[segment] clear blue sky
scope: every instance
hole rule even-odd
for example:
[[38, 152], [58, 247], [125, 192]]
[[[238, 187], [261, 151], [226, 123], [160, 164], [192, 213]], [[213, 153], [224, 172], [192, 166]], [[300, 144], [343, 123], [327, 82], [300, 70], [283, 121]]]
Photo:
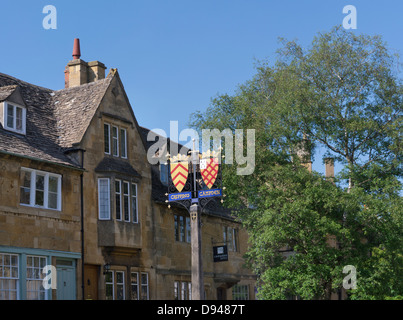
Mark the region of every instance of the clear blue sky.
[[[254, 59], [274, 58], [279, 45], [277, 39], [283, 37], [290, 40], [297, 39], [306, 47], [317, 32], [330, 30], [333, 26], [342, 24], [344, 6], [350, 4], [357, 8], [357, 33], [380, 34], [392, 49], [403, 55], [403, 0], [372, 1], [340, 0], [316, 0], [312, 1], [292, 0], [275, 1], [267, 0], [171, 0], [114, 1], [38, 0], [2, 0], [0, 4], [1, 21], [0, 36], [0, 71], [29, 82], [53, 89], [61, 89], [64, 85], [64, 67], [71, 58], [74, 37], [80, 38], [82, 59], [86, 61], [100, 60], [109, 68], [118, 68], [128, 96], [139, 124], [149, 128], [163, 128], [169, 135], [169, 120], [179, 120], [179, 130], [187, 127], [190, 114], [197, 110], [205, 110], [214, 96], [224, 93], [232, 93], [237, 86], [252, 77], [254, 73]], [[44, 5], [54, 5], [57, 10], [57, 30], [45, 30], [41, 24], [46, 14], [42, 13]]]

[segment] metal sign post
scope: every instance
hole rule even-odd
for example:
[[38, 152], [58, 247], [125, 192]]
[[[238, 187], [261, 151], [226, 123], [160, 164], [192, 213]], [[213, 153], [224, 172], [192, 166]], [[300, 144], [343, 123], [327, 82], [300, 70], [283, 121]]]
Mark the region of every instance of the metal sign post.
[[[186, 208], [190, 215], [191, 221], [191, 264], [192, 300], [200, 300], [204, 299], [204, 286], [203, 273], [201, 227], [201, 213], [210, 201], [217, 197], [222, 197], [221, 180], [222, 182], [218, 161], [217, 154], [213, 152], [200, 155], [195, 149], [195, 142], [193, 139], [193, 151], [190, 151], [191, 156], [179, 155], [168, 159], [169, 181], [168, 186], [167, 203], [176, 203]], [[189, 175], [190, 167], [192, 175]]]

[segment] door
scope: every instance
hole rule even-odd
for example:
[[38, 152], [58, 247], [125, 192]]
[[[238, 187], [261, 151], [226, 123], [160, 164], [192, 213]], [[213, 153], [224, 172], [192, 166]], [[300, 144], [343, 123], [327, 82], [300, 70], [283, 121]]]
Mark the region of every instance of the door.
[[56, 260], [57, 280], [57, 287], [56, 291], [57, 295], [57, 300], [76, 300], [76, 269], [73, 261], [65, 260], [67, 261]]
[[97, 300], [98, 298], [98, 284], [99, 266], [95, 265], [85, 265], [84, 268], [84, 298], [87, 300]]

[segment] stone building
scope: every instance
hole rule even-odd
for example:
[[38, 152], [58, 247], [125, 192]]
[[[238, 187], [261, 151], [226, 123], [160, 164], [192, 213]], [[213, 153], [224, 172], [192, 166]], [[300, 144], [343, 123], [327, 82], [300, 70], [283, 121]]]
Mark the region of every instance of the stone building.
[[[98, 61], [86, 62], [80, 58], [79, 44], [75, 43], [73, 58], [65, 67], [65, 88], [57, 91], [33, 85], [7, 75], [0, 74], [0, 299], [191, 299], [191, 256], [189, 214], [185, 210], [174, 207], [169, 209], [166, 204], [164, 167], [147, 162], [147, 151], [150, 146], [147, 137], [148, 129], [139, 126], [117, 70], [112, 68], [107, 75], [105, 65]], [[247, 248], [247, 234], [229, 212], [218, 205], [214, 205], [202, 215], [202, 241], [205, 293], [206, 299], [255, 299], [255, 276], [243, 266], [243, 255]], [[228, 249], [228, 261], [213, 262], [213, 247], [225, 244]], [[49, 274], [42, 269], [47, 265], [53, 267]], [[45, 282], [56, 272], [56, 281]], [[51, 288], [45, 288], [46, 283], [52, 283]]]

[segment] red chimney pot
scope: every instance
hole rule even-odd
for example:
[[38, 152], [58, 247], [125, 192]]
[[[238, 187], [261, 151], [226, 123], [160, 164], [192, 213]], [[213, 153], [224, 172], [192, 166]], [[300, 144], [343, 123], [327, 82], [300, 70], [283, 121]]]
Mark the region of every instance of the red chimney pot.
[[72, 52], [73, 59], [80, 59], [81, 55], [80, 48], [80, 43], [79, 38], [75, 38], [74, 41], [73, 54]]

